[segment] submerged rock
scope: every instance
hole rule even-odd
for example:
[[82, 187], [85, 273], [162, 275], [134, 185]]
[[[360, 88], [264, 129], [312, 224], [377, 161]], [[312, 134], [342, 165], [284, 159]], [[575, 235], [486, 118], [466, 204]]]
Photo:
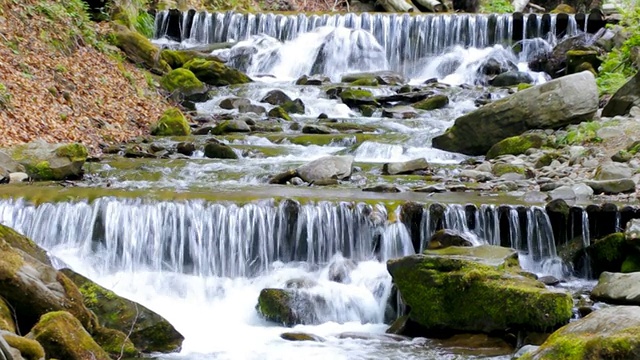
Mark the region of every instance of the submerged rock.
[[600, 359], [637, 359], [640, 354], [640, 335], [637, 330], [640, 326], [640, 307], [634, 306], [620, 306], [601, 309], [594, 312], [581, 319], [574, 321], [555, 332], [536, 350], [522, 356], [519, 360], [554, 360], [558, 359], [569, 360]]
[[322, 342], [326, 341], [324, 338], [317, 335], [307, 333], [297, 332], [285, 332], [280, 335], [281, 338], [285, 340], [292, 341], [307, 341]]
[[353, 156], [326, 156], [310, 162], [298, 168], [297, 171], [298, 176], [308, 183], [315, 183], [328, 180], [341, 180], [349, 177], [352, 172]]
[[272, 90], [267, 93], [260, 101], [261, 102], [268, 103], [272, 105], [282, 105], [290, 101], [292, 101], [292, 99], [281, 90]]
[[445, 95], [440, 94], [436, 94], [418, 102], [412, 105], [414, 108], [427, 111], [432, 110], [443, 108], [449, 104], [449, 98]]
[[236, 109], [243, 105], [250, 105], [251, 103], [250, 99], [235, 97], [229, 97], [220, 101], [219, 106], [223, 109], [231, 110]]
[[357, 89], [345, 89], [338, 94], [342, 102], [351, 108], [357, 108], [364, 105], [377, 105], [377, 103], [373, 96], [371, 92], [367, 90]]
[[433, 146], [439, 149], [471, 155], [483, 155], [495, 144], [506, 138], [518, 135], [530, 129], [554, 129], [588, 120], [594, 115], [598, 107], [598, 92], [593, 74], [587, 72], [583, 72], [553, 80], [544, 84], [520, 91], [506, 98], [491, 103], [456, 119], [454, 125], [443, 134], [433, 139]]
[[383, 109], [382, 114], [383, 117], [398, 119], [406, 119], [417, 118], [418, 114], [413, 107], [409, 106], [399, 105], [401, 106], [396, 106], [389, 108]]
[[517, 251], [493, 246], [482, 246], [469, 248], [451, 247], [443, 250], [429, 251], [419, 255], [414, 255], [388, 261], [387, 267], [406, 304], [411, 308], [410, 318], [424, 327], [426, 333], [436, 333], [442, 331], [465, 332], [483, 332], [504, 331], [508, 329], [534, 330], [551, 329], [567, 323], [571, 317], [573, 304], [570, 294], [548, 290], [542, 283], [519, 274], [521, 270], [518, 264]]

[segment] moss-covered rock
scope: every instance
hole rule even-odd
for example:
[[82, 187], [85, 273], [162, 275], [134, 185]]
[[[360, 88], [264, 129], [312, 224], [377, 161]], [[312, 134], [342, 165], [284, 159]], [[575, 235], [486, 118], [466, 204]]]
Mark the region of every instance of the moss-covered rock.
[[354, 81], [350, 83], [351, 85], [358, 86], [378, 86], [379, 84], [378, 80], [374, 77], [370, 78], [361, 78]]
[[220, 135], [230, 133], [240, 133], [251, 132], [251, 128], [244, 121], [238, 120], [228, 120], [221, 123], [211, 130], [211, 135]]
[[95, 313], [101, 326], [117, 330], [126, 333], [130, 332], [130, 339], [141, 352], [169, 352], [178, 350], [184, 338], [168, 321], [146, 307], [121, 297], [111, 291], [68, 269], [61, 270], [79, 287], [85, 305]]
[[233, 150], [230, 146], [217, 142], [208, 142], [204, 148], [204, 154], [207, 158], [228, 159], [238, 159], [238, 156]]
[[626, 258], [631, 252], [630, 246], [625, 240], [624, 233], [614, 233], [597, 240], [586, 249], [593, 273], [594, 276], [599, 276], [603, 271], [616, 272], [620, 272], [623, 263]]
[[292, 101], [288, 101], [284, 102], [281, 106], [283, 110], [290, 114], [294, 113], [295, 114], [304, 114], [305, 112], [305, 106], [301, 99], [298, 98]]
[[170, 108], [164, 112], [160, 119], [151, 127], [151, 135], [160, 136], [184, 136], [189, 135], [191, 131], [188, 123], [185, 117], [179, 109], [175, 108]]
[[0, 297], [0, 330], [8, 331], [14, 333], [16, 332], [16, 328], [12, 311], [8, 304]]
[[160, 55], [161, 59], [165, 61], [173, 69], [182, 68], [186, 63], [196, 58], [200, 58], [206, 60], [217, 61], [221, 61], [216, 56], [205, 53], [200, 52], [191, 50], [181, 50], [163, 49]]
[[286, 326], [292, 326], [301, 323], [301, 320], [294, 309], [294, 296], [293, 292], [289, 290], [270, 288], [266, 288], [261, 291], [258, 298], [258, 303], [255, 310], [266, 319]]
[[364, 105], [378, 105], [371, 91], [360, 89], [350, 88], [344, 90], [340, 92], [339, 96], [343, 103], [352, 108], [357, 108]]
[[101, 327], [93, 331], [93, 338], [98, 345], [111, 356], [115, 358], [122, 356], [125, 358], [132, 358], [137, 357], [139, 353], [132, 341], [128, 338], [126, 334], [120, 331], [103, 327]]
[[594, 72], [598, 69], [602, 62], [602, 60], [600, 59], [598, 51], [594, 50], [577, 50], [573, 50], [567, 51], [566, 55], [567, 59], [567, 74], [570, 74], [586, 70], [590, 70]]
[[492, 166], [492, 173], [496, 176], [501, 176], [508, 173], [512, 173], [525, 174], [525, 168], [522, 166], [503, 163], [497, 163]]
[[282, 107], [278, 106], [276, 106], [269, 111], [267, 115], [271, 117], [279, 118], [287, 121], [291, 121], [291, 117], [290, 116]]
[[6, 333], [2, 333], [2, 336], [7, 343], [12, 347], [20, 351], [22, 357], [26, 360], [40, 360], [45, 358], [45, 352], [41, 344], [34, 340], [23, 337], [13, 334]]
[[48, 358], [55, 358], [69, 360], [85, 360], [89, 359], [98, 360], [110, 360], [109, 356], [93, 339], [89, 333], [85, 330], [80, 322], [71, 313], [64, 311], [50, 312], [42, 316], [39, 321], [31, 330], [27, 337], [35, 340], [40, 343], [45, 350]]
[[416, 255], [388, 261], [387, 267], [406, 304], [411, 308], [410, 318], [424, 327], [426, 333], [449, 332], [486, 332], [513, 330], [546, 330], [558, 327], [568, 322], [572, 315], [573, 303], [570, 294], [547, 290], [541, 282], [519, 275], [520, 269], [513, 257], [494, 262], [483, 260], [483, 256], [476, 257], [447, 252], [465, 248], [450, 247], [442, 250], [440, 254]]
[[76, 179], [81, 179], [84, 173], [82, 169], [88, 155], [88, 151], [84, 145], [78, 143], [62, 144], [50, 144], [40, 141], [36, 141], [28, 144], [18, 146], [12, 149], [11, 157], [16, 161], [23, 165], [28, 175], [35, 180], [46, 181], [52, 181]]
[[632, 253], [627, 256], [623, 262], [621, 266], [620, 272], [625, 273], [640, 272], [640, 255], [636, 254], [637, 253]]
[[216, 86], [223, 86], [248, 83], [252, 81], [247, 75], [235, 69], [228, 67], [222, 63], [217, 61], [196, 58], [186, 63], [183, 67], [189, 70], [201, 81], [208, 84]]
[[519, 360], [589, 360], [612, 359], [640, 359], [640, 307], [634, 306], [620, 306], [600, 309], [579, 320], [574, 321], [555, 332], [535, 351], [522, 356]]
[[449, 104], [449, 98], [445, 95], [439, 94], [427, 98], [412, 105], [414, 108], [422, 110], [433, 110], [443, 108]]
[[0, 224], [0, 237], [15, 249], [19, 249], [43, 263], [51, 266], [50, 260], [45, 250], [39, 247], [35, 242], [21, 234], [10, 228], [6, 226]]
[[179, 68], [171, 71], [162, 77], [160, 82], [164, 89], [170, 92], [178, 91], [184, 93], [192, 93], [204, 90], [205, 86], [192, 72], [186, 69]]
[[372, 117], [376, 110], [376, 107], [372, 105], [361, 105], [359, 109], [363, 117]]
[[487, 159], [493, 159], [499, 156], [508, 154], [515, 155], [524, 154], [529, 148], [540, 148], [544, 145], [545, 141], [544, 137], [538, 134], [522, 134], [524, 135], [515, 136], [507, 138], [493, 145], [487, 153], [486, 156]]
[[116, 46], [120, 48], [132, 62], [143, 65], [150, 70], [160, 73], [166, 73], [172, 69], [167, 62], [160, 57], [160, 50], [148, 39], [138, 32], [130, 30], [124, 26], [115, 26], [112, 37], [115, 41]]

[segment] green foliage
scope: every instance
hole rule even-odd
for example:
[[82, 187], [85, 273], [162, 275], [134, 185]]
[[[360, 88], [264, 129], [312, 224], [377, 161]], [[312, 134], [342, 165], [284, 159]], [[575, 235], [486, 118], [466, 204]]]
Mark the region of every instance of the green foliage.
[[12, 96], [11, 94], [3, 83], [0, 83], [0, 110], [5, 110], [11, 107], [10, 106]]
[[154, 27], [154, 18], [146, 11], [148, 5], [146, 0], [113, 0], [110, 11], [112, 15], [112, 19], [131, 29], [136, 31], [148, 38], [153, 37]]
[[610, 52], [604, 60], [599, 69], [600, 76], [596, 79], [601, 94], [613, 94], [626, 82], [629, 77], [633, 76], [638, 69], [633, 63], [631, 51], [634, 47], [640, 46], [640, 7], [627, 6], [619, 10], [623, 17], [620, 24], [626, 28], [626, 30], [630, 32], [629, 37], [622, 45], [619, 49], [615, 49]]
[[558, 139], [557, 142], [560, 145], [570, 145], [588, 143], [598, 143], [603, 140], [597, 136], [597, 131], [602, 127], [602, 123], [598, 122], [584, 122], [573, 128], [568, 130], [566, 134]]
[[245, 11], [249, 11], [256, 10], [255, 4], [250, 0], [204, 0], [203, 3], [205, 7], [212, 10], [221, 11], [228, 10]]
[[514, 8], [509, 0], [484, 0], [481, 6], [480, 12], [485, 13], [514, 13]]

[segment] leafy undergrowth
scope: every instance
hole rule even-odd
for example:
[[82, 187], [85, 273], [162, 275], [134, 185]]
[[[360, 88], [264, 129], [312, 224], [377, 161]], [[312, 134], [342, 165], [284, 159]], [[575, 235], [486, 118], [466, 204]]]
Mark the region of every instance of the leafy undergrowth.
[[108, 45], [99, 34], [107, 32], [108, 23], [97, 24], [88, 20], [82, 0], [0, 0], [0, 133], [2, 137], [2, 147], [41, 139], [51, 142], [77, 141], [84, 143], [93, 154], [98, 152], [100, 143], [119, 142], [148, 132], [149, 124], [159, 118], [169, 104], [157, 92], [151, 75], [127, 62], [118, 50]]

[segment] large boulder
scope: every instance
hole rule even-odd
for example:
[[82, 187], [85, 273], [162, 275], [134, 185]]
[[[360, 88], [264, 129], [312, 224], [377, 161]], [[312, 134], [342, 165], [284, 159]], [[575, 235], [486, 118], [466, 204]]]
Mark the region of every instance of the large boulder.
[[597, 284], [592, 291], [591, 295], [592, 299], [609, 303], [624, 305], [640, 305], [640, 273], [630, 273], [626, 274], [607, 272], [603, 272], [600, 276]]
[[354, 158], [353, 156], [325, 156], [301, 166], [297, 170], [298, 176], [308, 183], [322, 182], [328, 180], [341, 180], [350, 177]]
[[137, 64], [141, 64], [152, 71], [161, 74], [169, 72], [171, 68], [167, 62], [160, 57], [160, 51], [151, 41], [141, 34], [135, 31], [130, 30], [124, 26], [116, 25], [112, 34], [116, 45], [124, 52], [128, 59]]
[[16, 161], [9, 156], [8, 154], [2, 151], [0, 151], [0, 169], [4, 169], [10, 173], [20, 172], [24, 172], [25, 168]]
[[57, 311], [44, 314], [26, 337], [37, 341], [42, 345], [46, 352], [48, 360], [54, 358], [69, 360], [110, 360], [109, 356], [93, 339], [78, 320], [73, 315], [66, 311]]
[[30, 177], [36, 180], [48, 181], [52, 180], [56, 181], [59, 180], [78, 179], [82, 178], [84, 172], [82, 168], [88, 156], [87, 148], [83, 145], [78, 143], [64, 144], [49, 144], [41, 141], [37, 141], [13, 148], [12, 158], [23, 166]]
[[414, 255], [388, 261], [387, 267], [405, 303], [411, 308], [410, 319], [421, 325], [427, 333], [450, 332], [479, 332], [490, 333], [495, 331], [518, 330], [548, 330], [566, 324], [572, 316], [572, 299], [568, 293], [548, 290], [543, 283], [519, 274], [521, 270], [518, 265], [517, 254], [514, 250], [485, 245], [477, 248], [451, 247], [440, 250], [428, 250], [424, 254]]
[[321, 298], [316, 299], [305, 292], [292, 289], [286, 289], [266, 288], [260, 292], [256, 309], [261, 316], [270, 321], [287, 326], [291, 326], [299, 324], [318, 324], [318, 319], [316, 315], [317, 307], [327, 305]]
[[179, 350], [184, 338], [168, 321], [156, 313], [141, 305], [119, 296], [113, 292], [104, 288], [81, 275], [76, 273], [69, 269], [63, 269], [62, 272], [77, 285], [84, 299], [84, 304], [96, 314], [100, 325], [108, 328], [115, 329], [128, 334], [134, 345], [143, 352], [170, 352]]
[[433, 147], [441, 149], [471, 155], [483, 155], [496, 143], [506, 138], [518, 135], [530, 129], [554, 129], [588, 120], [593, 116], [598, 108], [598, 92], [594, 77], [590, 72], [582, 72], [550, 81], [544, 84], [520, 91], [506, 98], [493, 102], [460, 117], [456, 119], [454, 125], [443, 134], [433, 139]]
[[[0, 331], [0, 338], [4, 339], [9, 346], [19, 351], [21, 357], [26, 360], [41, 360], [45, 358], [45, 352], [41, 344], [34, 340], [23, 337], [10, 332], [4, 331]], [[22, 359], [17, 357], [14, 354], [14, 359]]]
[[351, 108], [357, 108], [361, 106], [368, 105], [378, 105], [371, 91], [367, 90], [349, 88], [351, 89], [346, 89], [340, 92], [339, 96], [342, 102]]
[[467, 235], [457, 231], [450, 229], [442, 229], [435, 232], [431, 237], [428, 244], [427, 248], [430, 250], [441, 249], [453, 246], [460, 247], [469, 247], [473, 246], [473, 242], [469, 239]]
[[180, 68], [171, 71], [162, 77], [160, 83], [168, 92], [178, 92], [188, 96], [192, 94], [202, 92], [206, 90], [205, 85], [190, 71], [186, 69]]
[[[84, 305], [82, 301], [82, 295], [72, 281], [63, 274], [57, 271], [51, 266], [41, 262], [19, 249], [12, 247], [5, 239], [0, 232], [0, 297], [12, 306], [19, 328], [23, 330], [31, 329], [41, 316], [51, 311], [65, 310], [73, 314], [89, 332], [96, 326], [95, 319], [91, 313]], [[3, 232], [7, 228], [2, 227]]]
[[268, 104], [275, 105], [282, 105], [293, 100], [281, 90], [276, 89], [268, 92], [260, 101], [261, 102], [270, 103]]
[[202, 82], [215, 86], [223, 86], [248, 83], [252, 80], [243, 73], [235, 69], [228, 67], [221, 62], [196, 58], [184, 64], [184, 68], [189, 70]]
[[640, 307], [634, 306], [620, 306], [600, 309], [579, 320], [574, 321], [555, 332], [536, 350], [522, 356], [519, 360], [554, 360], [558, 359], [569, 360], [600, 359], [640, 359], [640, 334], [637, 329], [640, 328]]
[[633, 106], [640, 106], [640, 71], [623, 86], [619, 89], [607, 103], [603, 109], [602, 116], [607, 117], [611, 117], [619, 115], [627, 115]]
[[171, 108], [166, 110], [157, 122], [152, 125], [150, 133], [156, 136], [185, 136], [190, 134], [190, 127], [183, 113], [178, 108]]
[[406, 83], [406, 79], [400, 74], [395, 72], [389, 71], [378, 71], [374, 72], [365, 72], [346, 74], [341, 77], [341, 82], [350, 83], [361, 80], [375, 80], [378, 84], [385, 85], [401, 85]]

